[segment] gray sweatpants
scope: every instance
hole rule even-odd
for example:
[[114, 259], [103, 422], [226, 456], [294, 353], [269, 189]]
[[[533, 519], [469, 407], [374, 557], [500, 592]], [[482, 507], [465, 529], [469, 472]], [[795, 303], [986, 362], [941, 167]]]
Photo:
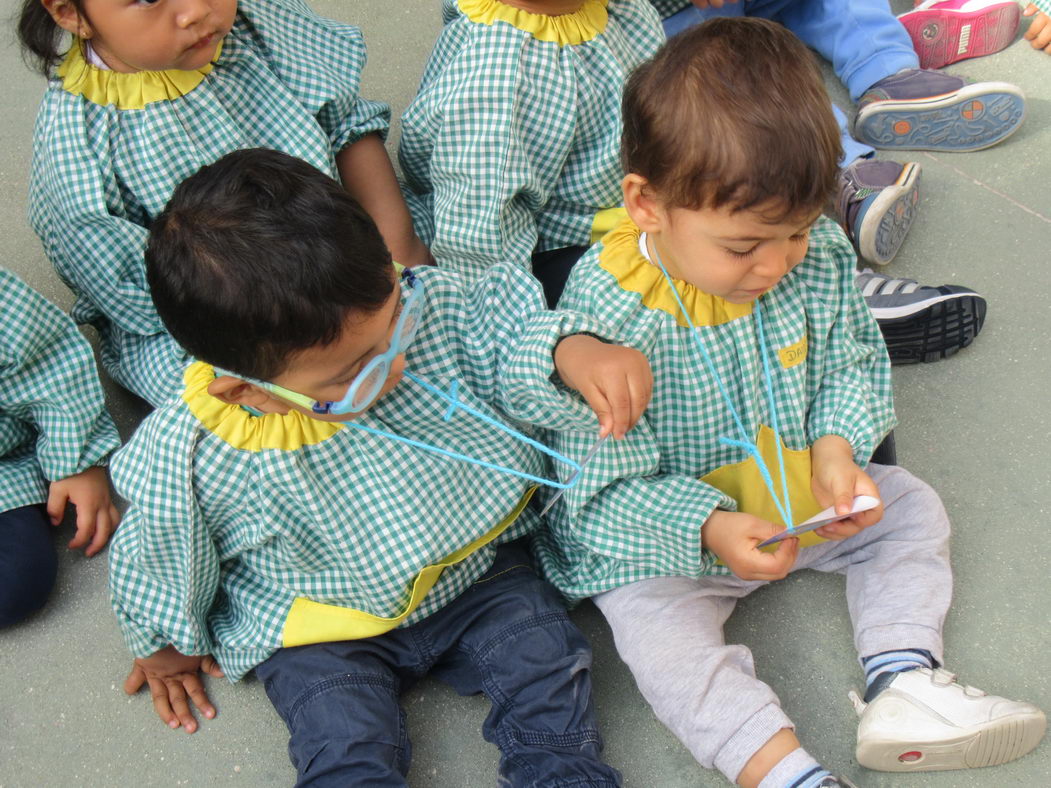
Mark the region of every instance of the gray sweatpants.
[[[752, 657], [746, 646], [725, 644], [722, 628], [738, 600], [766, 583], [762, 581], [745, 581], [733, 576], [708, 576], [700, 578], [662, 577], [636, 582], [596, 596], [593, 600], [611, 625], [618, 651], [659, 719], [674, 732], [703, 766], [717, 768], [733, 782], [752, 755], [780, 729], [794, 727], [771, 688], [756, 678]], [[899, 649], [925, 649], [942, 662], [942, 625], [950, 602], [952, 582], [948, 548], [949, 522], [939, 497], [929, 486], [902, 468], [870, 464], [866, 470], [879, 488], [886, 511], [881, 521], [850, 538], [801, 549], [794, 570], [806, 568], [844, 574], [858, 657]]]

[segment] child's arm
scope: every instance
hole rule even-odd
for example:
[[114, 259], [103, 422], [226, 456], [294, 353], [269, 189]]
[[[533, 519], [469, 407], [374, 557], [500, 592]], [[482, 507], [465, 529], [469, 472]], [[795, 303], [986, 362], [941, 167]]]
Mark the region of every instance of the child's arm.
[[720, 559], [737, 576], [745, 580], [756, 580], [771, 581], [784, 578], [794, 565], [798, 552], [798, 539], [790, 538], [782, 540], [774, 552], [761, 551], [756, 547], [759, 543], [783, 530], [780, 526], [749, 514], [717, 510], [711, 514], [702, 529], [702, 545]]
[[417, 236], [393, 168], [379, 133], [371, 133], [344, 148], [337, 154], [336, 161], [344, 187], [362, 206], [376, 224], [395, 261], [407, 266], [434, 264], [430, 252]]
[[1031, 43], [1033, 48], [1051, 54], [1051, 3], [1046, 0], [1038, 0], [1030, 4], [1023, 10], [1023, 16], [1034, 17], [1023, 37]]
[[103, 468], [96, 466], [51, 483], [46, 507], [52, 524], [56, 526], [61, 523], [67, 504], [73, 504], [76, 510], [76, 534], [67, 546], [71, 549], [86, 548], [85, 555], [91, 557], [105, 546], [120, 520], [120, 515], [111, 500], [107, 475]]
[[812, 488], [818, 503], [825, 507], [834, 505], [838, 515], [849, 512], [854, 498], [859, 495], [868, 495], [881, 501], [878, 506], [845, 520], [818, 528], [815, 532], [826, 539], [840, 540], [854, 535], [863, 529], [876, 523], [882, 518], [883, 506], [878, 488], [869, 476], [856, 464], [850, 443], [840, 436], [830, 434], [820, 438], [811, 446], [812, 472]]

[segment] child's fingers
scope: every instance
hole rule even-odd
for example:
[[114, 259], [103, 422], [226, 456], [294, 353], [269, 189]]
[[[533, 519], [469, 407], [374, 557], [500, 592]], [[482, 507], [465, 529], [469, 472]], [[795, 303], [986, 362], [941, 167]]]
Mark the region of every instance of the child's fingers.
[[208, 697], [203, 684], [199, 676], [194, 674], [187, 677], [183, 682], [184, 687], [190, 698], [196, 706], [206, 718], [211, 719], [215, 717], [216, 711]]
[[630, 422], [627, 429], [631, 429], [641, 418], [650, 402], [652, 394], [652, 374], [648, 374], [640, 379], [634, 378], [629, 378], [629, 383], [631, 406]]
[[63, 487], [56, 485], [52, 485], [48, 497], [46, 508], [50, 521], [53, 526], [59, 525], [63, 519], [68, 501], [68, 495]]
[[795, 562], [798, 554], [798, 538], [789, 538], [779, 542], [775, 551], [771, 552], [756, 551], [753, 568], [750, 579], [764, 581], [770, 581], [782, 579], [788, 574]]
[[[190, 710], [188, 697], [183, 682], [189, 680], [182, 676], [176, 676], [163, 680], [167, 690], [167, 700], [170, 704], [171, 710], [180, 725], [189, 733], [196, 731], [197, 723]], [[177, 727], [168, 722], [170, 727]]]
[[1031, 41], [1032, 45], [1035, 49], [1045, 49], [1051, 42], [1051, 22], [1049, 20]]
[[203, 672], [215, 678], [223, 678], [225, 674], [215, 659], [211, 655], [207, 655], [203, 658], [200, 670]]
[[155, 712], [160, 719], [170, 728], [174, 729], [179, 727], [179, 721], [173, 712], [169, 700], [168, 687], [163, 679], [146, 676]]
[[134, 663], [132, 669], [126, 678], [122, 688], [128, 695], [133, 695], [139, 691], [147, 679], [144, 670], [138, 665]]
[[101, 508], [96, 516], [93, 538], [85, 551], [85, 556], [90, 557], [98, 553], [107, 543], [115, 528], [115, 524], [111, 518], [111, 512], [113, 506]]
[[92, 508], [82, 502], [76, 509], [77, 515], [76, 532], [74, 537], [67, 546], [71, 549], [79, 549], [90, 543], [95, 533], [96, 527], [96, 517], [97, 513]]

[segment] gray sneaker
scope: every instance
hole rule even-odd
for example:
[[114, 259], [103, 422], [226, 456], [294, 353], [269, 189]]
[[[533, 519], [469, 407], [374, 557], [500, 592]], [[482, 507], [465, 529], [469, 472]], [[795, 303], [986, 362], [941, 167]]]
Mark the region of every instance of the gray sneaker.
[[914, 220], [918, 202], [918, 184], [921, 172], [920, 164], [868, 159], [860, 159], [840, 171], [836, 204], [836, 217], [848, 234], [862, 258], [869, 263], [884, 266], [894, 258]]
[[865, 269], [856, 276], [856, 283], [878, 323], [887, 345], [892, 364], [903, 364], [936, 361], [947, 357], [970, 344], [981, 330], [986, 316], [986, 299], [969, 288], [957, 285], [921, 286], [914, 280], [892, 277]]
[[933, 70], [907, 69], [876, 82], [859, 100], [853, 131], [854, 138], [877, 148], [962, 152], [978, 150], [995, 145], [1017, 131], [1025, 117], [1025, 96], [1017, 86], [1000, 82], [966, 83], [963, 79]]

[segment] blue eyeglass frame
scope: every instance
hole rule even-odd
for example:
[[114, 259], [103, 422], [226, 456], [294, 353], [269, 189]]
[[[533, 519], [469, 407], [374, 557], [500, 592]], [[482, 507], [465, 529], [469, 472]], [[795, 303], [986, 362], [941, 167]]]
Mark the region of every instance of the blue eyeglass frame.
[[308, 408], [320, 415], [342, 415], [360, 413], [368, 407], [379, 393], [387, 379], [394, 360], [398, 355], [406, 351], [416, 336], [420, 323], [419, 317], [423, 306], [424, 285], [409, 269], [404, 269], [399, 287], [408, 286], [409, 292], [393, 332], [390, 346], [387, 351], [371, 359], [349, 384], [346, 394], [338, 401], [321, 402], [272, 383], [265, 384], [268, 389], [279, 396], [298, 405]]

